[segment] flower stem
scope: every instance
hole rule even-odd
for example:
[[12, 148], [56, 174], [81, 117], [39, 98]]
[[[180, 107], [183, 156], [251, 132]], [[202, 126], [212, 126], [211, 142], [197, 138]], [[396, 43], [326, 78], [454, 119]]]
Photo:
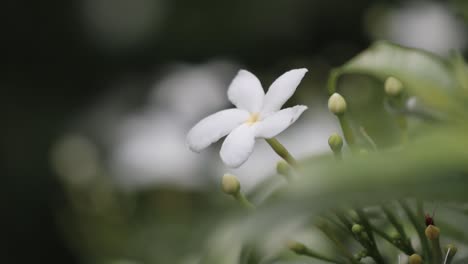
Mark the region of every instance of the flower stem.
[[402, 225], [398, 220], [397, 218], [390, 209], [387, 205], [382, 205], [382, 209], [385, 214], [387, 218], [395, 228], [401, 236], [403, 247], [407, 249], [405, 253], [409, 255], [413, 254], [414, 253], [414, 249], [413, 249], [411, 244]]
[[415, 253], [413, 249], [408, 247], [404, 244], [400, 244], [396, 242], [393, 238], [388, 235], [388, 234], [374, 226], [373, 225], [373, 230], [376, 234], [380, 236], [388, 242], [395, 246], [397, 248], [404, 252], [405, 254], [409, 256]]
[[355, 140], [354, 134], [348, 121], [343, 114], [337, 116], [339, 120], [340, 126], [341, 126], [344, 137], [348, 145], [350, 146], [351, 150], [354, 150]]
[[416, 215], [412, 212], [409, 206], [405, 201], [399, 199], [399, 203], [407, 215], [416, 230], [421, 243], [424, 255], [425, 263], [431, 263], [431, 257], [429, 245], [428, 241], [426, 238], [424, 228], [421, 222], [417, 219]]
[[312, 258], [319, 259], [324, 261], [333, 263], [338, 264], [346, 264], [346, 263], [340, 260], [325, 256], [309, 248], [303, 244], [299, 242], [291, 240], [287, 242], [287, 245], [289, 249], [299, 255], [307, 256]]
[[343, 256], [347, 258], [351, 263], [356, 264], [360, 264], [361, 262], [355, 259], [351, 252], [344, 246], [340, 240], [333, 233], [325, 222], [316, 225], [336, 246]]
[[367, 132], [364, 127], [361, 126], [360, 128], [360, 132], [361, 134], [366, 140], [375, 152], [376, 151], [378, 150], [378, 149], [376, 144], [374, 140], [370, 136]]
[[378, 248], [372, 231], [372, 227], [366, 215], [362, 209], [358, 208], [355, 209], [355, 210], [359, 217], [366, 232], [369, 239], [369, 252], [373, 259], [378, 263], [384, 263], [383, 257], [382, 256]]
[[295, 159], [283, 145], [275, 138], [267, 138], [266, 141], [275, 152], [277, 154], [293, 167], [297, 167], [297, 162]]
[[431, 239], [432, 249], [431, 247], [432, 251], [433, 263], [436, 264], [442, 263], [442, 250], [441, 250], [439, 238], [437, 238], [432, 240]]
[[247, 209], [252, 210], [256, 209], [255, 208], [255, 205], [250, 202], [245, 196], [242, 192], [238, 192], [232, 196], [243, 206]]
[[337, 264], [344, 264], [345, 262], [338, 260], [330, 258], [331, 257], [324, 256], [308, 248], [306, 248], [302, 255], [308, 256], [314, 258], [328, 262], [334, 263]]

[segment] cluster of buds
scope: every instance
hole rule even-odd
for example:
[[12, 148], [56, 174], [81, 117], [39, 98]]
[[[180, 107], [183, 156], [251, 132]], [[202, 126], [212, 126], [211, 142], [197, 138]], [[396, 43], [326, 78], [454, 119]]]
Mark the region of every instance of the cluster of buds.
[[441, 263], [450, 264], [457, 251], [457, 246], [456, 248], [453, 244], [449, 244], [444, 247], [444, 250], [441, 249], [440, 244], [440, 232], [441, 234], [440, 228], [435, 225], [434, 218], [426, 214], [425, 217], [425, 223], [426, 225], [425, 234], [427, 238], [431, 243], [431, 247], [432, 259], [434, 263]]

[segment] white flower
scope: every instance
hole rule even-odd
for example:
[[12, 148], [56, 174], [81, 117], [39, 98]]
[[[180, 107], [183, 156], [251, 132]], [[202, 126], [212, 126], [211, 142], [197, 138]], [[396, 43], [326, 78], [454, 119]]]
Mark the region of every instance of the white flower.
[[255, 139], [260, 138], [272, 138], [279, 134], [296, 121], [308, 107], [300, 105], [280, 110], [282, 106], [293, 94], [308, 69], [296, 69], [287, 72], [273, 82], [265, 95], [260, 82], [255, 75], [245, 70], [240, 70], [229, 86], [227, 94], [230, 101], [237, 107], [220, 111], [205, 118], [195, 125], [189, 132], [187, 136], [187, 144], [192, 151], [199, 152], [224, 136], [228, 135], [222, 145], [220, 153], [221, 158], [225, 164], [231, 167], [240, 167], [248, 158], [253, 150]]

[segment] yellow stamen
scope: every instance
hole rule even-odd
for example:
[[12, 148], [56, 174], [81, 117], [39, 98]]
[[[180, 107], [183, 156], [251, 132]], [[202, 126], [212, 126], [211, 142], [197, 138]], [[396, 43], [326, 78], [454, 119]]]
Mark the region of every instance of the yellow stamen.
[[259, 113], [252, 113], [248, 119], [245, 123], [248, 125], [252, 125], [257, 122], [259, 121], [259, 117], [260, 117]]

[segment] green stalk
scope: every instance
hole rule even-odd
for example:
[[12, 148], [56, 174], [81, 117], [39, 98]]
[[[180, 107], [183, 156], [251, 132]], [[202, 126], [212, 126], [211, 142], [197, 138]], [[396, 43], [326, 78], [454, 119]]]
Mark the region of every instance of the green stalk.
[[355, 259], [351, 252], [346, 248], [343, 244], [331, 231], [326, 224], [326, 223], [322, 224], [317, 225], [320, 230], [332, 241], [340, 252], [345, 257], [353, 264], [361, 264], [361, 262]]
[[356, 208], [355, 210], [359, 217], [370, 241], [370, 254], [374, 259], [377, 263], [384, 263], [383, 257], [382, 256], [378, 248], [372, 231], [372, 227], [365, 214], [363, 210], [359, 208]]
[[238, 192], [232, 196], [243, 206], [247, 209], [252, 210], [256, 209], [255, 208], [255, 205], [250, 202], [245, 196], [242, 192]]
[[345, 264], [345, 262], [325, 256], [314, 251], [306, 247], [304, 250], [304, 252], [301, 252], [301, 256], [302, 255], [314, 258], [328, 262], [338, 264]]
[[430, 249], [428, 241], [426, 238], [424, 228], [422, 224], [422, 218], [420, 223], [416, 216], [411, 210], [406, 202], [402, 200], [399, 200], [399, 203], [403, 209], [413, 225], [416, 230], [422, 246], [424, 258], [426, 261], [426, 263], [431, 263], [431, 261], [432, 257], [430, 253]]
[[436, 264], [442, 263], [442, 250], [441, 250], [439, 238], [437, 238], [432, 240], [431, 239], [432, 249], [433, 263]]
[[400, 245], [394, 241], [394, 239], [388, 235], [388, 234], [381, 230], [375, 227], [373, 227], [373, 231], [378, 235], [380, 236], [388, 242], [393, 245], [397, 248], [404, 252], [405, 254], [409, 256], [415, 253], [413, 249], [408, 247], [406, 246], [408, 245]]
[[275, 138], [268, 138], [270, 139], [265, 139], [266, 141], [275, 152], [277, 154], [293, 167], [297, 167], [297, 162], [294, 158], [284, 146]]
[[355, 137], [350, 125], [349, 124], [348, 120], [345, 118], [344, 114], [337, 116], [339, 120], [340, 125], [342, 129], [344, 137], [348, 145], [350, 146], [351, 150], [354, 150], [355, 144]]
[[398, 232], [399, 233], [406, 248], [411, 249], [407, 252], [412, 252], [408, 255], [410, 255], [414, 253], [414, 249], [413, 249], [411, 244], [402, 225], [398, 220], [396, 216], [393, 213], [388, 206], [384, 205], [382, 205], [382, 209], [388, 219]]

